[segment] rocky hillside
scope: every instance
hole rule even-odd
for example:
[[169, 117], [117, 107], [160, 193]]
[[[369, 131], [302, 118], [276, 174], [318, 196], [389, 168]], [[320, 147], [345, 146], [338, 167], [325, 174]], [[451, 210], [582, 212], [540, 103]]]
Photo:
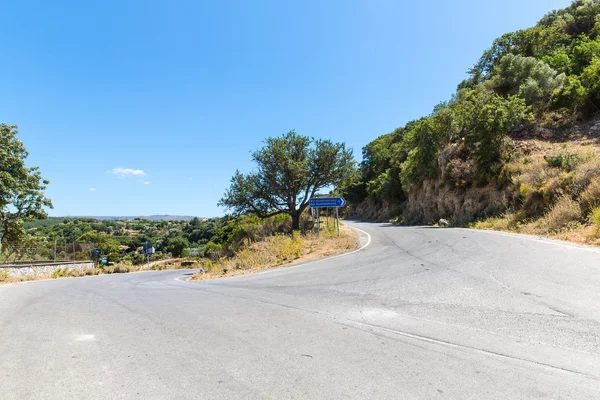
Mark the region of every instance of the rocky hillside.
[[381, 136], [363, 148], [363, 160], [359, 173], [340, 189], [350, 201], [349, 216], [385, 220], [394, 219], [400, 223], [433, 223], [441, 218], [449, 219], [452, 224], [459, 225], [485, 220], [476, 226], [516, 230], [541, 234], [562, 235], [568, 231], [587, 230], [583, 241], [594, 242], [600, 233], [600, 152], [600, 0], [578, 0], [565, 9], [550, 12], [534, 27], [506, 34], [496, 40], [469, 72], [469, 78], [458, 85], [457, 92], [451, 99], [436, 106], [431, 115], [409, 123], [391, 133]]

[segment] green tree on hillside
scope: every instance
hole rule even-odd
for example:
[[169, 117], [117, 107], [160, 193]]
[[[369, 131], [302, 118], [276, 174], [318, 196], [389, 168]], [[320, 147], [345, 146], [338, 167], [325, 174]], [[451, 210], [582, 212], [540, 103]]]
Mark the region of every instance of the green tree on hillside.
[[532, 57], [523, 57], [519, 55], [509, 54], [502, 59], [495, 71], [495, 75], [490, 81], [490, 86], [503, 95], [517, 95], [525, 99], [528, 104], [541, 103], [546, 103], [554, 91], [560, 87], [564, 81], [565, 75], [561, 74], [554, 70], [547, 64]]
[[103, 256], [107, 257], [109, 261], [117, 262], [120, 258], [120, 252], [119, 243], [107, 233], [94, 231], [88, 231], [76, 241], [86, 243], [84, 242], [92, 243], [96, 247], [101, 249]]
[[187, 247], [189, 247], [189, 241], [182, 236], [176, 236], [169, 239], [168, 239], [166, 247], [165, 245], [165, 250], [170, 253], [174, 257], [179, 257], [183, 256]]
[[48, 181], [43, 179], [37, 167], [27, 167], [25, 163], [28, 153], [21, 141], [17, 139], [18, 130], [16, 125], [10, 125], [3, 123], [0, 126], [0, 257], [2, 253], [2, 245], [5, 240], [17, 241], [24, 232], [22, 226], [23, 222], [48, 217], [44, 207], [52, 208], [52, 203], [44, 194]]
[[329, 140], [316, 139], [300, 135], [293, 130], [280, 137], [268, 138], [264, 147], [251, 155], [257, 166], [256, 172], [245, 175], [237, 171], [231, 181], [231, 185], [218, 204], [227, 208], [238, 214], [249, 212], [255, 214], [262, 218], [284, 213], [292, 217], [292, 229], [299, 229], [300, 214], [309, 206], [309, 199], [322, 189], [332, 186], [336, 186], [354, 172], [354, 163], [351, 150], [347, 149], [343, 143], [334, 143]]

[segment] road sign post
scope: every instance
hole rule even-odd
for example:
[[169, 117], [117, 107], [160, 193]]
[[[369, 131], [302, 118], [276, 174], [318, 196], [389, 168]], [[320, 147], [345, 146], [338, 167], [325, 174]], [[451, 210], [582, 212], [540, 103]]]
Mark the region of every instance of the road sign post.
[[340, 234], [340, 227], [339, 220], [338, 207], [335, 208], [336, 213], [335, 217], [336, 219], [337, 231], [337, 235], [339, 238]]
[[340, 236], [339, 216], [338, 209], [346, 205], [346, 200], [342, 197], [318, 197], [316, 198], [311, 198], [309, 201], [309, 205], [313, 211], [313, 219], [315, 214], [317, 218], [317, 226], [318, 236], [320, 236], [320, 208], [335, 208], [336, 225], [338, 237]]

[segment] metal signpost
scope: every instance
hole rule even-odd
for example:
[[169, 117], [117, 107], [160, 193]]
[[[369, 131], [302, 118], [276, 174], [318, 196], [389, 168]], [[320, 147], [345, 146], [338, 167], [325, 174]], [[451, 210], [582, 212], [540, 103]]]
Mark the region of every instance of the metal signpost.
[[91, 254], [95, 257], [95, 263], [97, 266], [99, 257], [102, 253], [102, 250], [99, 248], [95, 248], [91, 250]]
[[309, 201], [309, 205], [313, 213], [313, 219], [316, 213], [318, 235], [320, 236], [320, 208], [335, 208], [335, 215], [336, 225], [338, 237], [340, 236], [339, 217], [338, 208], [346, 205], [346, 200], [342, 197], [320, 197], [316, 198], [311, 198]]
[[151, 242], [147, 241], [143, 246], [143, 248], [140, 253], [147, 256], [147, 258], [148, 268], [150, 265], [150, 255], [155, 253], [155, 249], [152, 244]]

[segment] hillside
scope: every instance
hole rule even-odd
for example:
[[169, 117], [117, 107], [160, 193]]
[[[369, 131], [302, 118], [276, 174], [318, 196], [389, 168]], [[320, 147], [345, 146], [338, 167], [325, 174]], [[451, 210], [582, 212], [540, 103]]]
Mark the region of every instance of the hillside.
[[455, 225], [465, 225], [474, 221], [494, 219], [476, 226], [566, 237], [568, 231], [585, 232], [576, 235], [578, 241], [596, 243], [600, 229], [600, 0], [577, 0], [565, 9], [550, 12], [533, 27], [506, 34], [495, 40], [476, 63], [450, 100], [440, 103], [429, 116], [421, 118], [378, 138], [365, 146], [359, 173], [340, 189], [351, 203], [348, 214], [354, 217], [379, 220], [393, 219], [403, 224], [432, 223], [443, 217]]
[[151, 215], [147, 216], [79, 216], [82, 218], [90, 218], [98, 220], [129, 220], [140, 219], [152, 221], [190, 221], [195, 218], [195, 216], [175, 215]]

